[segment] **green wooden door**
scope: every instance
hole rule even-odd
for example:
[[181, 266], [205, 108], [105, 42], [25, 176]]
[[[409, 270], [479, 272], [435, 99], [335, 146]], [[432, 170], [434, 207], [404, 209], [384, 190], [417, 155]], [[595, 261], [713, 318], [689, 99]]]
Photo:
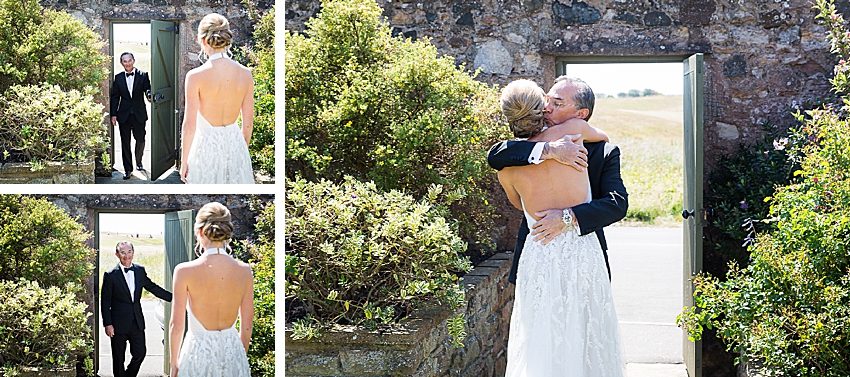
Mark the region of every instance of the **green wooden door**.
[[[166, 213], [165, 216], [164, 236], [165, 240], [165, 273], [164, 271], [165, 288], [169, 291], [173, 292], [173, 272], [178, 264], [192, 260], [196, 258], [194, 251], [195, 238], [193, 234], [195, 210], [185, 210], [182, 211]], [[169, 375], [170, 371], [170, 333], [171, 303], [166, 303], [164, 316], [166, 325], [165, 328], [164, 355], [164, 373]]]
[[151, 67], [152, 104], [151, 113], [151, 180], [156, 179], [173, 166], [178, 156], [177, 138], [177, 89], [176, 56], [177, 26], [175, 22], [151, 20], [151, 52], [152, 56]]
[[[702, 54], [696, 54], [684, 60], [684, 94], [683, 98], [684, 108], [684, 186], [683, 211], [684, 245], [683, 298], [685, 307], [694, 306], [692, 276], [702, 270], [702, 241], [704, 221], [703, 194], [703, 85], [704, 67]], [[683, 332], [683, 356], [690, 377], [702, 377], [702, 343], [689, 341], [687, 332]]]

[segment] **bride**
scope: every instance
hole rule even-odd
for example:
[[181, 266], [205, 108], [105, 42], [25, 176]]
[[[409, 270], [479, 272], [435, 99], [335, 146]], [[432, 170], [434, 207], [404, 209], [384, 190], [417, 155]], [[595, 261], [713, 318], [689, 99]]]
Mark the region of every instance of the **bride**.
[[[198, 28], [198, 39], [202, 49], [199, 57], [206, 55], [206, 61], [203, 65], [188, 72], [185, 81], [186, 108], [182, 128], [182, 153], [180, 173], [182, 180], [187, 183], [214, 184], [225, 183], [248, 184], [255, 183], [248, 148], [252, 132], [254, 112], [253, 92], [254, 84], [250, 70], [229, 58], [229, 53], [232, 37], [228, 21], [224, 16], [213, 13], [202, 18]], [[241, 130], [236, 124], [241, 111], [242, 118]]]
[[[583, 377], [624, 376], [624, 367], [612, 295], [602, 251], [595, 234], [581, 236], [572, 228], [544, 244], [527, 237], [518, 266], [514, 305], [510, 325], [506, 376], [568, 376]], [[536, 165], [507, 167], [498, 172], [498, 177], [511, 203], [523, 212], [530, 228], [540, 219], [534, 213], [553, 208], [569, 208], [592, 200], [587, 171], [579, 171], [552, 159]], [[581, 134], [585, 141], [607, 141], [607, 135], [578, 117], [544, 129], [544, 103], [547, 99], [538, 84], [527, 80], [517, 80], [505, 86], [500, 99], [501, 108], [515, 137], [536, 141], [552, 141], [571, 134]], [[563, 96], [554, 107], [575, 106], [570, 96]]]
[[[203, 251], [197, 260], [179, 264], [173, 273], [173, 303], [170, 330], [170, 347], [171, 377], [181, 376], [186, 377], [250, 377], [247, 353], [252, 330], [254, 310], [253, 301], [253, 280], [251, 267], [230, 257], [227, 244], [234, 229], [230, 219], [230, 212], [224, 205], [214, 202], [205, 205], [199, 210], [194, 227], [199, 249]], [[188, 312], [188, 331], [184, 339], [185, 318]], [[240, 321], [238, 333], [236, 329], [237, 317]]]

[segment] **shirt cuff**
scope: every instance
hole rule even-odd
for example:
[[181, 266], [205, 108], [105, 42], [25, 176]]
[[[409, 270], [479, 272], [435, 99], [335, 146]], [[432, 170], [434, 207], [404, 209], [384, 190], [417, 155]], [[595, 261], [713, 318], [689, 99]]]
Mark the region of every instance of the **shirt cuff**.
[[546, 142], [537, 142], [530, 154], [528, 160], [529, 164], [538, 164], [544, 161], [540, 157], [543, 151]]

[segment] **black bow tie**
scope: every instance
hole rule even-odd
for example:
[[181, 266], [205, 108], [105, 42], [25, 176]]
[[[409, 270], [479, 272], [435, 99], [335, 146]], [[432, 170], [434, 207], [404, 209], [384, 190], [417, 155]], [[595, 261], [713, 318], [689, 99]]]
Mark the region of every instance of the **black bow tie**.
[[134, 72], [130, 72], [132, 73], [125, 73], [126, 76], [134, 76]]
[[127, 267], [123, 268], [125, 274], [126, 273], [130, 271], [134, 271], [135, 270], [134, 266], [130, 266], [132, 267]]

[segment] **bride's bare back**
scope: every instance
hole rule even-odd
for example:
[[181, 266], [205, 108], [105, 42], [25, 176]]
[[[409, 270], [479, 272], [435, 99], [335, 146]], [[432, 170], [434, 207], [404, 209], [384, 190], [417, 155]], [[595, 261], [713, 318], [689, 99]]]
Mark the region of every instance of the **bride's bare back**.
[[[499, 179], [511, 203], [520, 210], [524, 202], [526, 212], [536, 219], [540, 219], [533, 213], [550, 209], [558, 209], [569, 208], [585, 202], [588, 197], [588, 176], [586, 171], [580, 172], [567, 165], [562, 164], [554, 160], [546, 160], [539, 164], [503, 168], [498, 174]], [[607, 135], [592, 127], [582, 119], [571, 119], [561, 124], [550, 127], [541, 133], [527, 140], [536, 142], [545, 141], [553, 141], [570, 134], [581, 134], [582, 138], [577, 142], [607, 140]]]
[[[240, 312], [253, 307], [253, 279], [251, 269], [247, 264], [237, 261], [226, 255], [208, 255], [197, 260], [179, 265], [175, 277], [176, 283], [178, 275], [188, 294], [189, 305], [198, 321], [208, 330], [221, 330], [231, 327], [235, 322]], [[242, 313], [243, 321], [247, 313]], [[252, 318], [254, 313], [249, 313]]]
[[[243, 120], [246, 115], [244, 109], [245, 101], [253, 98], [253, 80], [250, 70], [238, 63], [229, 59], [217, 59], [194, 70], [192, 79], [197, 81], [197, 90], [199, 97], [199, 109], [202, 115], [206, 119], [214, 126], [226, 126], [236, 122], [241, 110], [243, 114]], [[254, 108], [252, 103], [250, 109]]]

